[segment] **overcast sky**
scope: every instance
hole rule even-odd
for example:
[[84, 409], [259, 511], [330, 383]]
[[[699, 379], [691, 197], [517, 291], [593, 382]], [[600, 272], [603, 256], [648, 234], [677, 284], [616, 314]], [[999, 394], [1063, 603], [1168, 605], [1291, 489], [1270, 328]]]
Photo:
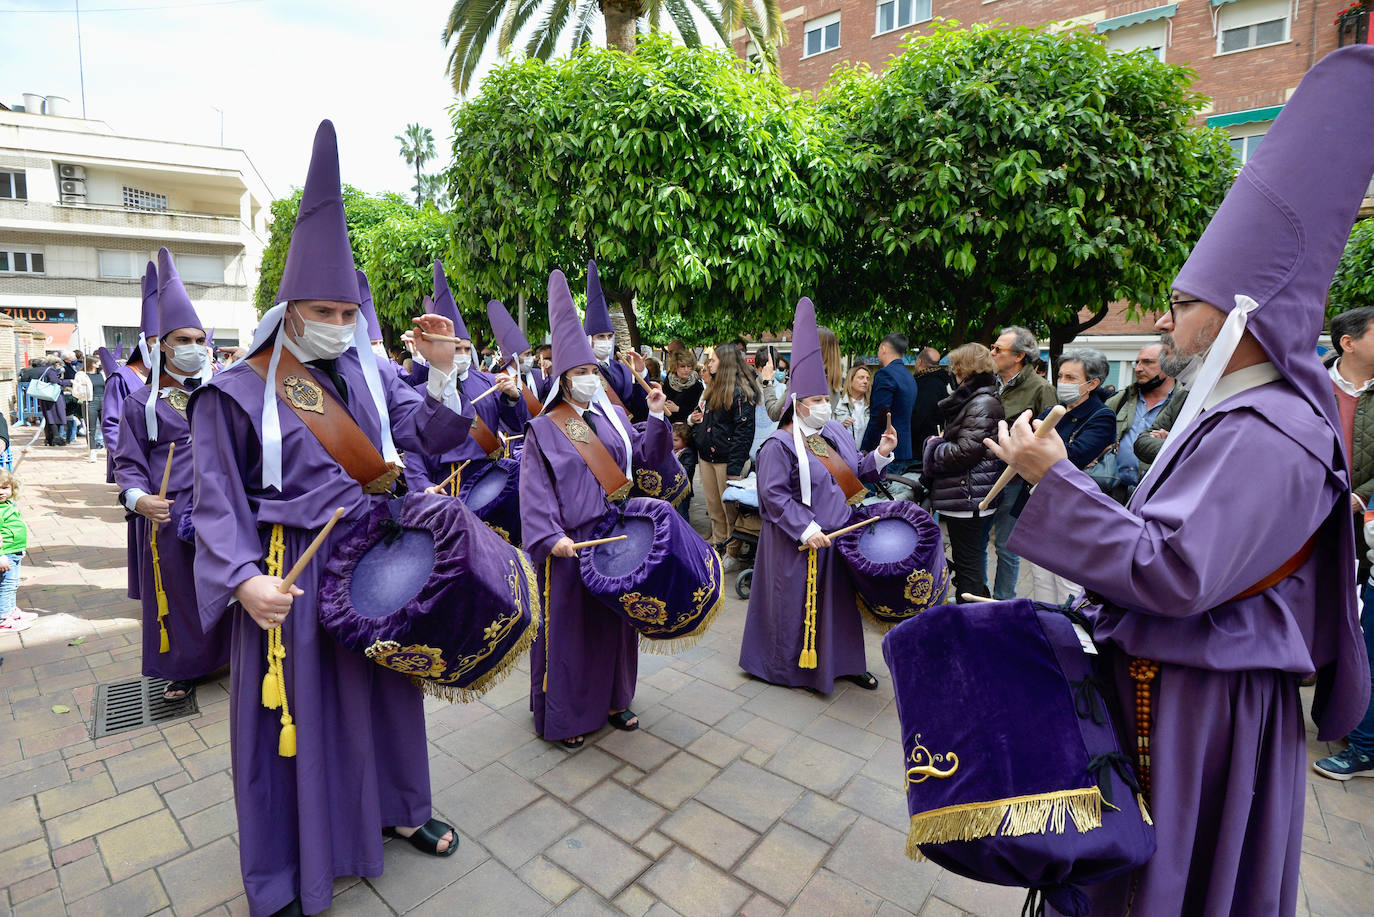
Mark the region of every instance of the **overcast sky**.
[[[451, 3], [441, 0], [80, 0], [87, 117], [105, 121], [119, 134], [214, 144], [220, 141], [220, 117], [213, 106], [224, 110], [224, 144], [245, 149], [277, 198], [303, 182], [314, 131], [321, 118], [332, 118], [338, 131], [343, 181], [365, 190], [409, 192], [415, 177], [401, 158], [396, 137], [413, 121], [432, 129], [441, 163], [448, 161], [450, 132], [447, 108], [455, 99], [444, 71], [448, 54], [439, 37]], [[19, 105], [24, 91], [69, 97], [76, 115], [82, 110], [74, 0], [0, 0], [0, 102]]]

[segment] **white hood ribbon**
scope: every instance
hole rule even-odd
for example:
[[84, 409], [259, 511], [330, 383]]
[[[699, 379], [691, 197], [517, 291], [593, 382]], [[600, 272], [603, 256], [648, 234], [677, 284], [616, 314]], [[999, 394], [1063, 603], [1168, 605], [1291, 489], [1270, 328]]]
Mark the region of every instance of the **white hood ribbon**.
[[[261, 417], [262, 447], [262, 485], [282, 490], [282, 441], [278, 399], [275, 389], [275, 381], [285, 334], [284, 328], [275, 338], [267, 373]], [[355, 321], [354, 347], [360, 355], [359, 361], [380, 422], [383, 459], [388, 462], [399, 463], [399, 457], [392, 439], [389, 416], [375, 360], [363, 360], [361, 353], [371, 354], [365, 322]], [[250, 355], [260, 349], [270, 335], [283, 324], [287, 303], [279, 303], [265, 314], [256, 329], [249, 349]]]
[[1244, 334], [1249, 314], [1259, 308], [1259, 304], [1247, 295], [1237, 294], [1235, 298], [1236, 306], [1229, 314], [1196, 374], [1195, 382], [1189, 386], [1184, 404], [1155, 460], [1136, 489], [1139, 494], [1148, 492], [1147, 483], [1158, 477], [1182, 442], [1190, 425], [1197, 419], [1222, 376]]
[[[631, 468], [633, 456], [631, 442], [628, 432], [621, 423], [612, 403], [606, 393], [606, 382], [602, 376], [603, 385], [593, 402], [601, 406], [603, 414], [608, 418], [619, 434], [625, 447], [626, 455], [624, 470], [626, 477], [632, 479]], [[543, 402], [545, 410], [561, 392], [561, 377], [555, 377], [550, 389]]]
[[[150, 393], [145, 406], [145, 421], [149, 442], [156, 442], [158, 435], [158, 425], [156, 413], [156, 409], [159, 396], [161, 350], [160, 345], [152, 351], [152, 357], [151, 361], [145, 359], [145, 366], [149, 366], [149, 379]], [[145, 344], [145, 353], [148, 349]]]
[[791, 397], [791, 407], [793, 414], [793, 422], [792, 427], [793, 441], [798, 463], [798, 472], [802, 503], [810, 508], [812, 501], [812, 493], [809, 461], [802, 432], [803, 423], [797, 411], [797, 398], [794, 392]]

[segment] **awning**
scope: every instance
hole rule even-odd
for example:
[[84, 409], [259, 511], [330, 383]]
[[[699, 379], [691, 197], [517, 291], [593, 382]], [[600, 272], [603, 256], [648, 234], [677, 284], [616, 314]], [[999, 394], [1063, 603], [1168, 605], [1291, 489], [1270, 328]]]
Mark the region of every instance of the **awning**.
[[76, 325], [72, 323], [35, 323], [31, 326], [39, 333], [45, 335], [45, 350], [56, 350], [69, 349], [71, 341], [75, 333]]
[[1206, 119], [1206, 127], [1223, 127], [1274, 120], [1282, 110], [1283, 105], [1252, 109], [1211, 116]]
[[1220, 7], [1220, 6], [1231, 2], [1235, 2], [1235, 0], [1210, 0], [1211, 6], [1214, 8]]
[[1129, 27], [1160, 19], [1172, 18], [1176, 13], [1178, 5], [1174, 3], [1100, 21], [1095, 24], [1095, 32], [1102, 34], [1117, 29]]

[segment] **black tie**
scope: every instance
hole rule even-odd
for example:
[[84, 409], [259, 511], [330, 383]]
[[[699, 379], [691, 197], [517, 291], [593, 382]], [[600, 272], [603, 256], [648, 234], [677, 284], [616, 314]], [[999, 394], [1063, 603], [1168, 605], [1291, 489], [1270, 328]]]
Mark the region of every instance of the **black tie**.
[[186, 377], [184, 385], [189, 390], [195, 390], [200, 385], [202, 380], [196, 376]]
[[341, 399], [345, 402], [347, 401], [347, 387], [342, 376], [338, 371], [335, 359], [322, 359], [308, 361], [307, 365], [318, 369], [326, 374], [332, 382]]
[[597, 432], [594, 417], [594, 412], [589, 408], [583, 412], [583, 417], [589, 427], [594, 434]]

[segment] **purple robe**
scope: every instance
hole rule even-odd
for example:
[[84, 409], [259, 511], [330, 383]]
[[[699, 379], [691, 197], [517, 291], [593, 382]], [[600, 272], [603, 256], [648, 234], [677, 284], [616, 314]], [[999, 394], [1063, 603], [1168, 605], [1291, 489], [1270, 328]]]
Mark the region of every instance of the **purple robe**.
[[40, 378], [41, 381], [57, 383], [62, 387], [63, 391], [56, 400], [49, 402], [42, 402], [41, 412], [46, 423], [54, 428], [58, 435], [62, 434], [62, 428], [67, 420], [65, 396], [71, 387], [71, 380], [64, 380], [62, 370], [56, 366], [49, 365]]
[[[610, 711], [627, 709], [634, 695], [638, 661], [638, 633], [584, 590], [577, 558], [554, 558], [545, 570], [553, 545], [565, 535], [575, 541], [589, 539], [596, 523], [610, 510], [607, 496], [572, 443], [551, 418], [543, 414], [528, 423], [521, 460], [520, 493], [524, 546], [536, 564], [542, 594], [549, 597], [545, 607], [546, 623], [532, 648], [530, 701], [537, 733], [549, 741], [591, 734], [604, 725]], [[652, 418], [638, 431], [622, 409], [612, 406], [629, 434], [635, 460], [660, 461], [671, 452], [671, 429], [668, 422]], [[597, 415], [596, 433], [620, 468], [625, 466], [625, 444], [607, 418]]]
[[140, 546], [138, 567], [130, 573], [138, 579], [142, 599], [143, 675], [171, 680], [196, 680], [226, 665], [229, 657], [229, 619], [224, 619], [203, 631], [195, 592], [195, 548], [176, 536], [178, 518], [190, 510], [194, 479], [190, 428], [187, 419], [161, 398], [157, 406], [158, 434], [156, 442], [149, 443], [144, 410], [152, 389], [146, 384], [129, 396], [122, 407], [124, 432], [114, 453], [115, 478], [121, 493], [135, 487], [155, 496], [160, 490], [170, 444], [176, 444], [166, 498], [173, 501], [171, 522], [158, 528], [158, 555], [168, 612], [165, 624], [169, 637], [169, 652], [160, 652], [160, 634], [152, 555], [148, 546], [152, 523], [135, 513], [131, 529]]
[[[490, 389], [496, 382], [496, 376], [470, 368], [465, 378], [458, 380], [457, 385], [466, 411], [470, 406], [496, 436], [500, 431], [510, 436], [521, 430], [529, 416], [522, 399], [513, 403], [502, 393], [494, 392], [473, 405], [472, 400]], [[469, 437], [456, 447], [437, 454], [420, 456], [423, 476], [431, 484], [444, 480], [451, 474], [455, 466], [465, 461], [473, 462], [463, 471], [474, 470], [490, 460], [474, 438]], [[414, 386], [422, 395], [428, 383], [428, 370], [426, 366], [425, 380]]]
[[[1144, 657], [1162, 663], [1153, 703], [1150, 794], [1159, 850], [1143, 870], [1088, 890], [1096, 917], [1125, 914], [1134, 881], [1134, 917], [1295, 914], [1305, 795], [1306, 737], [1297, 684], [1303, 676], [1329, 666], [1317, 690], [1321, 738], [1334, 739], [1360, 720], [1369, 694], [1368, 668], [1361, 669], [1363, 645], [1346, 620], [1348, 580], [1341, 563], [1353, 550], [1346, 480], [1330, 428], [1282, 379], [1239, 392], [1197, 417], [1158, 478], [1146, 481], [1127, 508], [1119, 506], [1065, 459], [1054, 465], [1036, 487], [1008, 542], [1011, 551], [1073, 580], [1115, 605], [1095, 612], [1095, 640], [1114, 644], [1114, 666], [1130, 731], [1135, 729], [1129, 657]], [[1320, 533], [1314, 551], [1297, 572], [1255, 597], [1230, 601], [1273, 573], [1300, 549], [1312, 533]], [[1323, 681], [1335, 673], [1339, 680], [1328, 695], [1323, 700]]]
[[618, 360], [611, 359], [606, 363], [597, 363], [598, 369], [621, 401], [632, 420], [638, 421], [648, 417], [647, 394], [643, 387], [636, 381], [630, 368]]
[[[103, 440], [107, 454], [107, 483], [115, 483], [113, 468], [113, 459], [118, 440], [119, 426], [125, 399], [146, 383], [133, 369], [123, 364], [107, 378], [102, 403], [101, 423]], [[131, 571], [136, 567], [135, 558], [131, 555], [130, 562]]]
[[[796, 453], [790, 429], [774, 431], [760, 446], [756, 459], [761, 528], [739, 663], [751, 675], [774, 684], [809, 688], [829, 694], [836, 678], [867, 672], [861, 619], [851, 580], [837, 549], [817, 550], [816, 629], [817, 668], [804, 670], [798, 665], [803, 641], [807, 580], [807, 552], [797, 550], [803, 533], [813, 521], [828, 533], [849, 523], [852, 513], [842, 490], [820, 460], [808, 451], [813, 505], [802, 504]], [[873, 452], [861, 457], [847, 428], [831, 420], [820, 433], [864, 483], [882, 479]]]
[[[339, 647], [318, 624], [318, 581], [335, 546], [372, 505], [386, 497], [365, 495], [284, 402], [280, 403], [284, 489], [262, 488], [260, 417], [264, 385], [250, 366], [240, 363], [217, 375], [194, 395], [190, 413], [195, 452], [196, 583], [203, 626], [213, 627], [227, 611], [231, 620], [231, 740], [243, 881], [254, 917], [280, 910], [300, 894], [305, 914], [319, 913], [330, 905], [335, 877], [380, 875], [383, 867], [382, 827], [422, 825], [432, 813], [422, 696], [406, 677]], [[266, 544], [274, 522], [285, 526], [284, 570], [289, 568], [338, 505], [348, 512], [296, 583], [304, 590], [283, 624], [287, 694], [297, 731], [297, 757], [278, 756], [279, 712], [262, 707], [260, 691], [265, 668], [266, 635], [232, 599], [242, 581], [265, 571]], [[416, 456], [428, 448], [451, 449], [465, 437], [472, 420], [418, 394], [390, 374], [382, 374], [395, 443]], [[380, 440], [379, 424], [356, 353], [349, 351], [336, 364], [346, 383], [348, 410], [375, 445]], [[328, 376], [311, 366], [315, 382], [332, 390]]]

